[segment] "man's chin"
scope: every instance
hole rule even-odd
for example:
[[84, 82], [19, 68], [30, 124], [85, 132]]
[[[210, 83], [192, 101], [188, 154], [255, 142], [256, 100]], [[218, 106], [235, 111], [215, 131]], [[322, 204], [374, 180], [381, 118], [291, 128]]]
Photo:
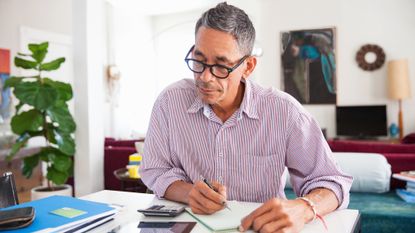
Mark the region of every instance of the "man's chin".
[[199, 93], [199, 97], [203, 103], [208, 104], [215, 104], [217, 102], [217, 98], [212, 96], [204, 95]]
[[201, 98], [201, 99], [203, 103], [211, 105], [216, 103], [217, 102], [216, 99], [206, 98]]

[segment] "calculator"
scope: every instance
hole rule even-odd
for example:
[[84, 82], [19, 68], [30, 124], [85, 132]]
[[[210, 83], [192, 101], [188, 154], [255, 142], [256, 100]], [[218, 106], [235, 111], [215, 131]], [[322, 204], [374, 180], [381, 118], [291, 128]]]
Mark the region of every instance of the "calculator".
[[183, 206], [175, 205], [153, 205], [148, 208], [144, 209], [143, 209], [136, 210], [146, 216], [158, 216], [173, 217], [178, 215], [184, 211], [184, 207]]

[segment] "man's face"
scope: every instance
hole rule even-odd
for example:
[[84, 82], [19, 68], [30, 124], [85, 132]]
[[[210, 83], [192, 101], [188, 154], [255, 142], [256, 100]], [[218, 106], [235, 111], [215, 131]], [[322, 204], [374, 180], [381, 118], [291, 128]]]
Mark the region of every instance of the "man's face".
[[[200, 27], [197, 33], [195, 45], [191, 56], [195, 59], [211, 65], [218, 64], [226, 66], [230, 68], [237, 64], [245, 54], [241, 54], [238, 48], [237, 43], [234, 37], [227, 33], [204, 27]], [[245, 68], [245, 64], [241, 64], [238, 68], [231, 72], [226, 79], [219, 79], [212, 75], [209, 68], [207, 66], [203, 73], [194, 73], [198, 94], [202, 101], [212, 105], [224, 103], [232, 103], [236, 97], [241, 78], [243, 75]]]

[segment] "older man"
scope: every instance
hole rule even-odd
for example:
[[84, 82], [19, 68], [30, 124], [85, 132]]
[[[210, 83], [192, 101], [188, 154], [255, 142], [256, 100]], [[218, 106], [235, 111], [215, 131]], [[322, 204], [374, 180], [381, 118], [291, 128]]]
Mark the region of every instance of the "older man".
[[[225, 3], [221, 3], [203, 14], [196, 24], [195, 33], [195, 45], [190, 48], [185, 60], [194, 74], [194, 80], [182, 80], [171, 85], [162, 92], [155, 103], [145, 143], [145, 150], [141, 172], [144, 183], [160, 197], [189, 204], [194, 213], [211, 214], [224, 208], [223, 204], [226, 199], [243, 201], [260, 202], [265, 203], [242, 220], [240, 230], [244, 231], [250, 228], [263, 232], [298, 232], [303, 228], [304, 224], [316, 217], [347, 206], [352, 178], [342, 173], [338, 167], [316, 121], [303, 108], [297, 101], [287, 94], [280, 91], [263, 88], [248, 79], [257, 64], [256, 58], [251, 55], [255, 38], [255, 30], [249, 18], [244, 11]], [[286, 200], [284, 192], [285, 181], [283, 174], [286, 166], [290, 172], [294, 190], [301, 199]], [[213, 190], [202, 179], [212, 180]]]

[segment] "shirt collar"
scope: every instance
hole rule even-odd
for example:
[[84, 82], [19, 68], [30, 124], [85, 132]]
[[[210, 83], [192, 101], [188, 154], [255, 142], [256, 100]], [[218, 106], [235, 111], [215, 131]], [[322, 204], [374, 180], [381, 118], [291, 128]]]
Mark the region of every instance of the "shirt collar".
[[195, 113], [199, 111], [200, 109], [201, 108], [205, 106], [206, 104], [203, 103], [199, 97], [197, 93], [197, 90], [195, 86], [194, 90], [195, 94], [195, 98], [192, 104], [187, 110], [188, 113]]
[[240, 80], [245, 83], [245, 90], [244, 97], [241, 104], [240, 109], [243, 111], [240, 111], [240, 116], [239, 114], [238, 119], [242, 118], [242, 112], [243, 112], [250, 118], [255, 119], [259, 119], [259, 116], [257, 110], [257, 102], [255, 98], [254, 97], [254, 90], [252, 82], [248, 79], [249, 80], [243, 79]]
[[[241, 78], [241, 82], [245, 83], [245, 91], [243, 99], [241, 103], [240, 109], [238, 117], [238, 120], [242, 118], [242, 114], [243, 112], [250, 118], [255, 119], [259, 119], [259, 118], [256, 106], [256, 100], [254, 97], [254, 91], [252, 86], [252, 82], [250, 80], [242, 79]], [[196, 88], [194, 89], [195, 93], [195, 99], [192, 104], [187, 110], [188, 113], [194, 113], [198, 112], [202, 107], [203, 109], [203, 113], [205, 116], [209, 116], [211, 109], [211, 107], [207, 104], [202, 102], [202, 100], [198, 97], [197, 92], [196, 94], [197, 90]]]

